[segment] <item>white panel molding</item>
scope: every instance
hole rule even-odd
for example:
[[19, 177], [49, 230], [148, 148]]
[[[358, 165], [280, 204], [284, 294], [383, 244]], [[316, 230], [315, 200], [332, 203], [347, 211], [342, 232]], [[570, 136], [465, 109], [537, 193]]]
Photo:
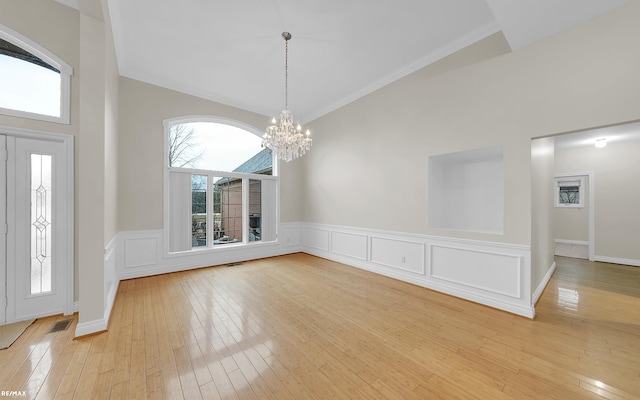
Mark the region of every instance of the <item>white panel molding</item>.
[[329, 246], [330, 242], [329, 240], [330, 230], [325, 228], [311, 227], [305, 224], [302, 229], [302, 244], [303, 246], [325, 251], [329, 251]]
[[554, 261], [550, 267], [540, 283], [534, 292], [532, 296], [532, 304], [535, 308], [535, 306], [556, 269], [556, 262]]
[[632, 259], [621, 258], [617, 257], [601, 256], [596, 255], [595, 257], [595, 261], [602, 262], [617, 264], [627, 265], [631, 266], [640, 267], [640, 260]]
[[119, 245], [122, 249], [122, 267], [126, 269], [157, 265], [161, 255], [160, 250], [160, 246], [162, 242], [162, 230], [156, 231], [128, 231], [119, 233]]
[[[531, 300], [530, 246], [505, 243], [490, 242], [370, 229], [311, 223], [300, 223], [304, 239], [301, 246], [301, 251], [338, 262], [451, 295], [530, 318], [536, 316]], [[484, 254], [476, 267], [493, 276], [498, 287], [487, 286], [487, 280], [467, 278], [459, 279], [443, 279], [437, 274], [433, 274], [431, 253], [434, 247], [450, 249], [455, 252], [470, 252], [476, 254]], [[357, 243], [350, 238], [368, 236], [368, 250], [366, 259], [354, 255], [361, 254]], [[501, 268], [495, 268], [490, 264], [497, 260], [503, 263]], [[501, 272], [510, 271], [507, 281]], [[347, 243], [336, 243], [341, 239], [347, 239]], [[331, 238], [331, 242], [325, 243], [325, 238]], [[508, 288], [500, 291], [501, 286]]]
[[371, 246], [369, 261], [387, 267], [397, 269], [416, 274], [425, 275], [426, 268], [425, 257], [425, 243], [414, 241], [395, 238], [382, 237], [377, 235], [372, 235], [370, 238]]
[[[522, 269], [522, 257], [518, 255], [506, 254], [490, 251], [431, 244], [429, 248], [429, 265], [429, 277], [472, 288], [479, 289], [500, 295], [504, 295], [517, 299], [521, 298], [520, 286]], [[508, 279], [491, 279], [497, 276], [504, 276], [513, 275]], [[444, 256], [436, 257], [436, 253], [446, 252]]]
[[221, 248], [169, 253], [165, 255], [162, 247], [164, 230], [130, 231], [120, 232], [118, 242], [118, 280], [129, 279], [225, 264], [300, 252], [301, 232], [300, 226], [294, 223], [281, 223], [279, 229], [282, 237], [279, 241], [269, 242], [255, 242], [245, 245], [228, 244]]
[[[211, 251], [197, 251], [174, 253], [163, 256], [162, 239], [164, 234], [164, 230], [127, 231], [119, 232], [109, 243], [105, 249], [104, 263], [105, 283], [105, 309], [103, 318], [78, 324], [75, 333], [76, 337], [83, 336], [107, 330], [110, 316], [115, 300], [120, 280], [142, 277], [244, 261], [300, 252], [300, 248], [302, 230], [300, 225], [296, 223], [281, 223], [280, 228], [286, 241], [284, 244], [278, 242], [254, 243], [247, 245], [230, 245]], [[78, 312], [78, 301], [74, 305], [74, 310]]]
[[284, 246], [300, 246], [301, 240], [302, 230], [301, 226], [297, 223], [288, 223], [286, 224], [280, 224], [280, 227], [278, 235], [278, 241]]
[[330, 231], [330, 247], [332, 252], [346, 256], [362, 260], [367, 260], [368, 246], [368, 235], [337, 231]]
[[[106, 330], [120, 280], [174, 272], [301, 252], [324, 258], [393, 278], [516, 314], [531, 318], [535, 316], [530, 293], [530, 250], [528, 246], [432, 236], [407, 233], [309, 223], [281, 223], [279, 229], [279, 240], [275, 242], [256, 243], [247, 245], [230, 245], [215, 250], [174, 253], [164, 255], [162, 246], [164, 230], [131, 231], [119, 232], [117, 236], [105, 249], [105, 313], [103, 318], [78, 324], [75, 336], [82, 336]], [[502, 295], [472, 282], [458, 284], [431, 276], [430, 253], [433, 246], [446, 247], [457, 250], [483, 252], [493, 257], [505, 257], [518, 260], [520, 271], [516, 281], [507, 284], [519, 286], [519, 298]], [[384, 255], [390, 257], [391, 262], [385, 261]], [[405, 263], [400, 259], [405, 255]]]

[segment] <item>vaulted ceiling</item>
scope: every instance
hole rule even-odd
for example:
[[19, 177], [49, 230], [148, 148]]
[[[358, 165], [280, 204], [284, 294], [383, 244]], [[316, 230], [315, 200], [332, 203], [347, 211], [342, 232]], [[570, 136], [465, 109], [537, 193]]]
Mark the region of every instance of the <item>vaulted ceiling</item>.
[[[303, 122], [312, 120], [460, 49], [499, 31], [503, 33], [513, 51], [626, 3], [631, 0], [280, 0], [219, 1], [215, 0], [107, 0], [114, 33], [118, 63], [121, 75], [267, 115], [276, 115], [284, 106], [284, 40], [280, 34], [286, 30], [294, 36], [289, 43], [289, 109]], [[75, 0], [57, 0], [66, 4]]]

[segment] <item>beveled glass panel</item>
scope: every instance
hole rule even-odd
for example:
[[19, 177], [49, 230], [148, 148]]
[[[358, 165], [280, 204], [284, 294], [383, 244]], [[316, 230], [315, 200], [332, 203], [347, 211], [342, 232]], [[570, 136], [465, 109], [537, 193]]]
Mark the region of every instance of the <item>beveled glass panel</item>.
[[31, 154], [31, 180], [30, 184], [31, 194], [31, 210], [30, 214], [31, 226], [30, 251], [31, 255], [30, 260], [31, 294], [38, 294], [52, 291], [52, 264], [51, 260], [52, 250], [52, 155]]

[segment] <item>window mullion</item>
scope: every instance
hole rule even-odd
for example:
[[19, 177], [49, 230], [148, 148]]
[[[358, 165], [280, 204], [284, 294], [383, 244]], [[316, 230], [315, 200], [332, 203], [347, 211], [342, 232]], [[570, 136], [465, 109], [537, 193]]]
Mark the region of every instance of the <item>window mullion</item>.
[[206, 232], [207, 242], [206, 247], [212, 247], [214, 238], [214, 196], [213, 194], [214, 176], [211, 172], [207, 176], [206, 199]]
[[243, 178], [242, 181], [242, 231], [243, 243], [249, 243], [249, 191], [250, 191], [248, 178]]

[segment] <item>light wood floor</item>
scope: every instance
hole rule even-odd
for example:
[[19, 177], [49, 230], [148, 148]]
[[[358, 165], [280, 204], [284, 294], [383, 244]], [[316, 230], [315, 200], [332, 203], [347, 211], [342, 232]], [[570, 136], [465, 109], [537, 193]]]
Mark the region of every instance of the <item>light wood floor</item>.
[[193, 399], [466, 399], [622, 399], [640, 398], [640, 268], [557, 258], [558, 269], [539, 301], [534, 321], [308, 255], [299, 254], [243, 263], [232, 267], [216, 267], [121, 282], [108, 332], [73, 340], [75, 322], [67, 332], [45, 333], [62, 316], [40, 319], [9, 349], [0, 351], [0, 390], [26, 390], [28, 398], [49, 399], [138, 398]]

